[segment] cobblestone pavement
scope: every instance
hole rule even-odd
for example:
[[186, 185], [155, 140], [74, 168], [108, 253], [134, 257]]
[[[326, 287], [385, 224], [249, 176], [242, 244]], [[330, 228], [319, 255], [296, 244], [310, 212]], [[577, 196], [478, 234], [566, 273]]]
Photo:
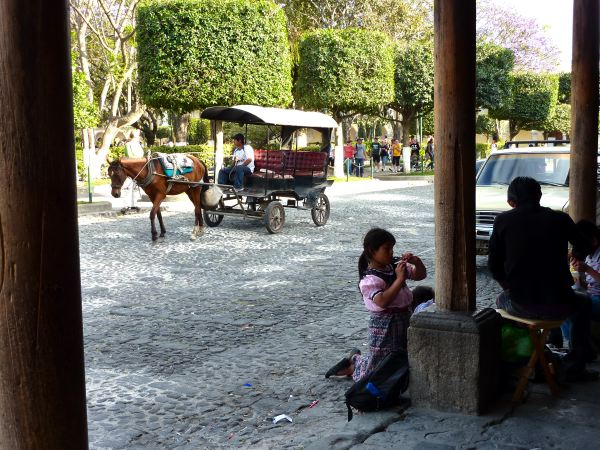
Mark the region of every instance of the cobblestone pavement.
[[[94, 449], [225, 448], [300, 448], [347, 421], [343, 395], [350, 384], [347, 380], [326, 380], [322, 374], [352, 346], [365, 347], [367, 316], [357, 291], [357, 262], [363, 234], [372, 226], [383, 226], [397, 237], [396, 253], [409, 250], [421, 256], [429, 272], [422, 284], [433, 284], [433, 185], [399, 188], [399, 182], [380, 182], [384, 191], [344, 194], [343, 189], [331, 190], [331, 218], [325, 227], [314, 227], [308, 211], [286, 210], [287, 220], [282, 234], [269, 235], [261, 222], [226, 217], [220, 227], [210, 228], [195, 242], [188, 239], [194, 222], [190, 204], [182, 207], [188, 211], [163, 213], [168, 236], [155, 244], [151, 243], [147, 213], [106, 218], [88, 217], [80, 219], [81, 264], [90, 447]], [[478, 259], [477, 282], [478, 306], [488, 306], [498, 290], [485, 273], [484, 260]], [[294, 421], [273, 424], [272, 417], [287, 413]], [[320, 401], [313, 408], [307, 406], [316, 400]]]

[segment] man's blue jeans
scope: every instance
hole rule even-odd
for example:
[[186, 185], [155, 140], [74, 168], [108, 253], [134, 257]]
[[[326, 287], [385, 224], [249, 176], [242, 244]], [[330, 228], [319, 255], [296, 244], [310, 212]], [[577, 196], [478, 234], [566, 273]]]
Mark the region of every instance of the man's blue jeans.
[[240, 165], [233, 167], [225, 167], [220, 170], [218, 176], [218, 184], [231, 184], [232, 179], [234, 188], [239, 189], [243, 189], [244, 180], [244, 176], [251, 173], [250, 168], [244, 165]]
[[363, 158], [355, 158], [355, 162], [354, 162], [356, 169], [356, 175], [357, 177], [361, 177], [363, 176], [364, 160]]

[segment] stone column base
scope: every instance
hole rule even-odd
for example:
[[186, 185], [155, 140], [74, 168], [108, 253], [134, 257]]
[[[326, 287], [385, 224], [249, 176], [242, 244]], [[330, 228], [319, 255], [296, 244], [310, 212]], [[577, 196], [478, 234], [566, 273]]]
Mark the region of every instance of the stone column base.
[[498, 372], [500, 358], [501, 328], [501, 317], [492, 309], [487, 308], [474, 314], [451, 312], [423, 312], [412, 317], [408, 331], [408, 350], [411, 368], [410, 381], [410, 393], [411, 401], [414, 406], [473, 414], [481, 414], [494, 404], [497, 396]]

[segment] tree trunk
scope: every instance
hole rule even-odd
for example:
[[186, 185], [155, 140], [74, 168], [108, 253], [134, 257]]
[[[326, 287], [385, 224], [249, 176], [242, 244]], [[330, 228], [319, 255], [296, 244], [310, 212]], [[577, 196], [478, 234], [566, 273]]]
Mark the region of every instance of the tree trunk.
[[176, 143], [182, 143], [187, 142], [188, 136], [188, 131], [190, 116], [189, 112], [181, 115], [173, 113], [171, 115], [175, 137]]
[[134, 111], [123, 117], [114, 117], [108, 120], [102, 140], [102, 144], [97, 150], [95, 157], [91, 162], [90, 172], [92, 179], [100, 178], [101, 174], [101, 166], [106, 162], [106, 158], [116, 135], [121, 127], [133, 124], [139, 120], [143, 112], [141, 111]]
[[415, 116], [415, 112], [403, 112], [402, 115], [401, 129], [402, 131], [402, 139], [401, 137], [402, 146], [404, 147], [408, 146], [409, 137], [410, 123], [414, 120]]
[[76, 193], [73, 177], [75, 159], [67, 2], [31, 2], [19, 0], [3, 0], [0, 4], [0, 156], [0, 175], [4, 183], [0, 195], [0, 379], [0, 449], [88, 449], [87, 424]]

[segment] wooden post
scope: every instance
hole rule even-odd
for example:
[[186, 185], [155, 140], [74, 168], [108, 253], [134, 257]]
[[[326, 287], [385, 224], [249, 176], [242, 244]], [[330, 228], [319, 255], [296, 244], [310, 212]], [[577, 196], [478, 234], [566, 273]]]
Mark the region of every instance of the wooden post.
[[475, 309], [475, 180], [474, 174], [475, 154], [475, 0], [435, 0], [434, 12], [435, 40], [435, 108], [436, 154], [435, 207], [435, 234], [436, 302], [441, 310], [452, 311], [471, 311]]
[[0, 196], [0, 449], [83, 449], [88, 448], [77, 217], [74, 171], [74, 142], [70, 66], [70, 52], [67, 2], [4, 0], [0, 3], [0, 157], [0, 177], [3, 185]]
[[573, 7], [573, 39], [571, 95], [571, 144], [570, 167], [569, 212], [574, 221], [585, 219], [596, 222], [596, 193], [598, 134], [598, 116], [599, 96], [598, 89], [599, 75], [598, 66], [599, 44], [598, 40], [599, 32], [599, 9], [598, 0], [574, 0]]

